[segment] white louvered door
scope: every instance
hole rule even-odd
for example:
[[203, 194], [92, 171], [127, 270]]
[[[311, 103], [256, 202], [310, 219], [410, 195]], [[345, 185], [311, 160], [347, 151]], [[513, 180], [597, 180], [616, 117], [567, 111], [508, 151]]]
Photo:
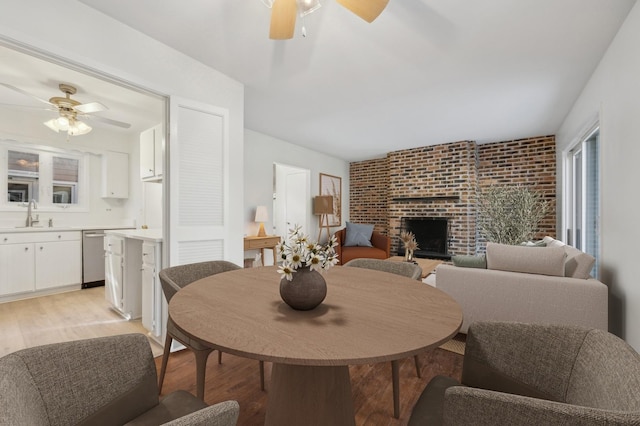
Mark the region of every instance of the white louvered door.
[[170, 111], [169, 172], [167, 176], [168, 184], [169, 216], [167, 220], [168, 235], [164, 239], [170, 243], [164, 246], [169, 248], [168, 258], [170, 266], [209, 260], [220, 260], [225, 258], [229, 233], [227, 224], [228, 218], [229, 178], [229, 113], [226, 109], [178, 98], [170, 97]]

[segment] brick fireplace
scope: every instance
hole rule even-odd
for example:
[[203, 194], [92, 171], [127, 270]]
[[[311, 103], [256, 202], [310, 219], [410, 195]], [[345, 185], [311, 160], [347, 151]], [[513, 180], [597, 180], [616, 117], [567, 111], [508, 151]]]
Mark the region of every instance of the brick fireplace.
[[350, 221], [358, 223], [373, 223], [376, 230], [392, 237], [392, 254], [396, 254], [401, 246], [399, 239], [403, 218], [438, 217], [448, 219], [448, 253], [452, 255], [459, 254], [473, 254], [483, 250], [484, 244], [476, 224], [478, 194], [485, 188], [491, 185], [518, 184], [530, 186], [544, 194], [544, 198], [550, 202], [550, 211], [541, 224], [539, 236], [555, 234], [556, 164], [554, 135], [510, 141], [482, 144], [465, 141], [391, 152], [384, 158], [350, 163]]

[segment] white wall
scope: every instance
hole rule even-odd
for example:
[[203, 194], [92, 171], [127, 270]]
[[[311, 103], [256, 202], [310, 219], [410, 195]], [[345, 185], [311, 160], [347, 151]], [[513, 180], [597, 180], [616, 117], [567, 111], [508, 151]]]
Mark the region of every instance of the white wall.
[[[264, 205], [268, 207], [270, 221], [264, 224], [268, 234], [272, 233], [273, 225], [272, 197], [273, 191], [273, 173], [274, 163], [292, 166], [311, 170], [310, 187], [311, 198], [319, 193], [319, 173], [342, 177], [342, 207], [343, 227], [345, 221], [349, 220], [349, 165], [347, 161], [292, 144], [245, 128], [244, 193], [244, 235], [256, 235], [259, 226], [253, 221], [256, 205]], [[318, 220], [316, 216], [310, 215], [309, 228], [310, 235], [314, 240], [317, 236]], [[265, 252], [266, 263], [270, 264], [272, 260], [270, 255]], [[253, 257], [252, 252], [247, 252], [245, 257]], [[311, 212], [311, 199], [309, 199], [309, 212]], [[340, 228], [332, 228], [333, 233]]]
[[[88, 164], [89, 189], [87, 193], [89, 211], [71, 212], [58, 209], [51, 211], [38, 211], [42, 225], [46, 226], [47, 220], [51, 218], [55, 226], [132, 226], [136, 220], [140, 220], [134, 213], [142, 208], [139, 199], [140, 189], [130, 184], [130, 196], [128, 200], [101, 198], [102, 172], [102, 155], [106, 150], [129, 153], [129, 174], [135, 173], [134, 178], [138, 175], [138, 166], [137, 139], [132, 139], [121, 133], [96, 128], [89, 134], [67, 140], [66, 134], [56, 134], [43, 125], [34, 127], [32, 121], [23, 122], [23, 115], [18, 111], [3, 108], [0, 118], [0, 138], [28, 146], [47, 146], [71, 151], [77, 153], [90, 153]], [[0, 212], [0, 225], [5, 226], [15, 226], [24, 222], [26, 215], [26, 207], [24, 212]], [[2, 165], [0, 170], [6, 170], [6, 165]]]
[[[243, 190], [243, 142], [244, 90], [243, 85], [236, 81], [74, 0], [3, 0], [0, 16], [0, 38], [6, 42], [14, 41], [29, 48], [34, 48], [85, 68], [89, 68], [162, 95], [173, 95], [229, 109], [230, 115], [230, 182], [232, 192], [239, 193]], [[242, 211], [243, 207], [242, 197], [232, 197], [230, 207], [231, 215], [229, 223], [230, 240], [228, 261], [242, 262], [242, 238], [244, 226]], [[61, 31], [60, 23], [73, 23], [73, 30]]]
[[[593, 75], [557, 133], [559, 178], [564, 174], [562, 154], [581, 134], [594, 117], [599, 116], [601, 133], [601, 210], [602, 280], [610, 287], [610, 330], [627, 340], [636, 350], [640, 350], [640, 281], [637, 264], [638, 250], [637, 243], [640, 239], [640, 229], [637, 218], [640, 211], [640, 168], [638, 164], [640, 157], [640, 3], [636, 3]], [[559, 185], [558, 195], [562, 189]]]

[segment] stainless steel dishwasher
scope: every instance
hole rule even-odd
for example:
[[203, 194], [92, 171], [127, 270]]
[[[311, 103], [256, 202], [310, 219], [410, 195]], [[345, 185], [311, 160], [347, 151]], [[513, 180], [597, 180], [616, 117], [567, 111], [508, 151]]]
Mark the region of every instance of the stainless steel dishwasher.
[[87, 288], [101, 286], [105, 284], [105, 269], [103, 239], [104, 241], [104, 230], [83, 230], [82, 249], [83, 264], [82, 271], [82, 288]]

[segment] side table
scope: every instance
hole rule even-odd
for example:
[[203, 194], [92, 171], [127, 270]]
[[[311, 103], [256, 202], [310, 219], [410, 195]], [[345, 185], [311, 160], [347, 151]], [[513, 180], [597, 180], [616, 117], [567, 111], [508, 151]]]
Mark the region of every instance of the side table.
[[273, 254], [274, 264], [276, 264], [277, 254], [277, 246], [281, 240], [280, 236], [274, 235], [270, 236], [266, 236], [262, 237], [254, 236], [248, 236], [244, 237], [244, 251], [260, 249], [261, 253], [262, 264], [264, 265], [264, 248], [272, 248]]

